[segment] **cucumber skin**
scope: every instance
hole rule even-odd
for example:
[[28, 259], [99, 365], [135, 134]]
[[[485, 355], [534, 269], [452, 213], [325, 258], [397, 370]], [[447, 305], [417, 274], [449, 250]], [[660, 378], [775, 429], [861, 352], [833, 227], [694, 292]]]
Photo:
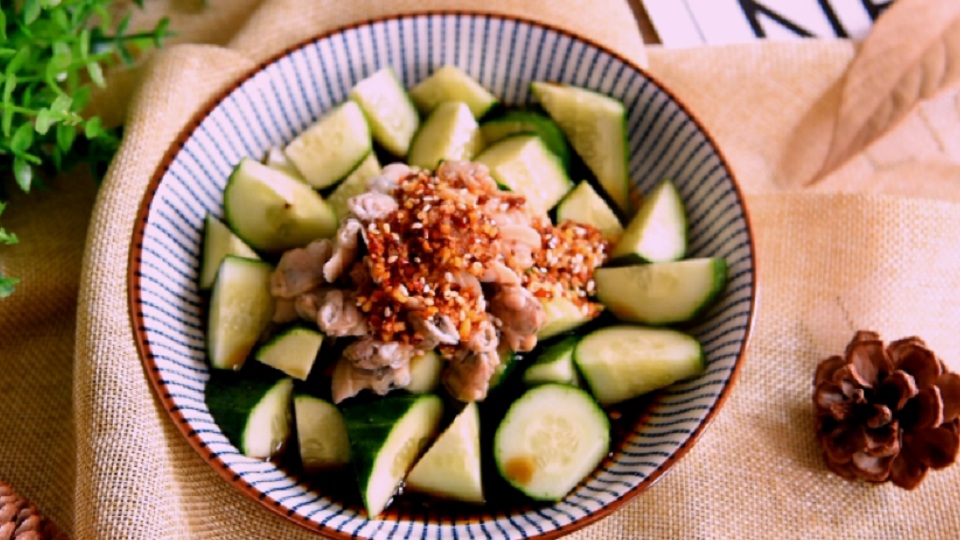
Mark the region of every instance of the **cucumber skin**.
[[559, 158], [565, 171], [570, 172], [570, 157], [571, 151], [568, 141], [554, 121], [544, 114], [520, 109], [507, 111], [493, 119], [483, 122], [480, 127], [486, 146], [491, 145], [510, 136], [520, 134], [534, 134], [541, 138], [547, 148]]
[[[312, 402], [321, 402], [335, 409], [337, 408], [329, 399], [325, 399], [312, 393], [297, 389], [295, 389], [293, 396], [293, 407], [296, 412], [298, 403], [309, 405]], [[351, 459], [349, 451], [349, 446], [347, 446], [345, 453], [336, 457], [333, 462], [316, 465], [306, 472], [310, 472], [343, 468], [350, 463]], [[343, 430], [336, 434], [347, 440], [346, 429], [342, 420], [342, 413], [340, 413], [340, 421], [339, 425], [335, 425], [334, 429], [340, 428]], [[303, 435], [298, 426], [298, 447], [300, 442], [299, 438]], [[301, 454], [301, 462], [307, 470], [307, 465], [302, 463], [303, 459], [302, 448], [300, 448]], [[296, 415], [295, 421], [299, 424], [299, 415]]]
[[[663, 328], [653, 328], [640, 326], [618, 325], [601, 328], [582, 338], [575, 349], [573, 357], [575, 366], [590, 392], [602, 407], [606, 407], [643, 396], [675, 383], [699, 375], [707, 369], [707, 360], [701, 343], [693, 337], [675, 330]], [[583, 365], [582, 356], [583, 358], [582, 347], [587, 342], [587, 338], [594, 334], [607, 331], [612, 331], [624, 328], [633, 328], [663, 332], [670, 332], [682, 335], [696, 342], [698, 353], [697, 371], [674, 378], [672, 382], [626, 397], [614, 400], [606, 400], [601, 396], [606, 393], [596, 387], [596, 381], [592, 378], [593, 372]]]
[[[562, 165], [560, 159], [549, 150], [541, 138], [534, 134], [516, 134], [504, 138], [485, 148], [475, 156], [474, 161], [488, 167], [491, 175], [502, 190], [519, 193], [527, 198], [528, 207], [548, 213], [553, 209], [574, 186], [573, 182]], [[538, 144], [545, 157], [555, 168], [559, 178], [565, 188], [562, 194], [555, 197], [549, 207], [540, 209], [535, 206], [531, 200], [531, 190], [536, 187], [528, 185], [514, 186], [507, 185], [503, 180], [501, 168], [505, 163], [509, 165], [510, 161], [496, 161], [491, 165], [490, 160], [491, 153], [496, 158], [502, 158], [505, 146], [509, 144], [518, 144], [528, 140], [532, 144]]]
[[[523, 378], [524, 383], [529, 386], [554, 383], [557, 384], [569, 384], [577, 387], [576, 380], [579, 376], [576, 364], [573, 360], [573, 354], [580, 337], [575, 335], [568, 335], [550, 343], [547, 347], [542, 347], [542, 351], [526, 369]], [[569, 355], [569, 360], [575, 381], [548, 380], [546, 379], [533, 379], [529, 376], [537, 367], [552, 364], [561, 360], [562, 355]]]
[[[274, 356], [271, 349], [279, 344], [283, 340], [294, 334], [305, 333], [312, 335], [318, 338], [320, 348], [322, 346], [325, 336], [319, 331], [302, 324], [295, 324], [294, 326], [288, 327], [274, 335], [256, 350], [255, 357], [258, 361], [266, 365], [279, 369], [266, 360], [272, 360]], [[301, 376], [288, 373], [288, 375], [296, 379], [303, 381], [307, 379], [318, 358], [320, 349], [318, 348], [317, 352], [312, 359], [309, 369]]]
[[[248, 420], [257, 404], [274, 388], [279, 384], [284, 384], [288, 378], [278, 371], [259, 363], [250, 363], [241, 371], [211, 370], [204, 394], [205, 402], [211, 415], [224, 434], [231, 443], [246, 454], [246, 447], [244, 436]], [[290, 405], [292, 411], [292, 400]]]
[[[641, 324], [648, 326], [662, 326], [679, 323], [683, 323], [694, 321], [712, 307], [717, 298], [721, 295], [726, 285], [728, 268], [725, 259], [719, 257], [711, 259], [713, 263], [711, 294], [708, 296], [690, 313], [678, 318], [662, 319], [641, 318], [633, 316], [631, 317], [624, 317], [618, 314], [618, 319], [625, 322], [629, 322]], [[602, 304], [603, 301], [598, 290], [598, 299]], [[606, 306], [612, 312], [616, 310], [612, 307]]]
[[[421, 400], [435, 400], [442, 408], [442, 403], [439, 397], [430, 394], [412, 395], [397, 394], [340, 407], [348, 432], [350, 449], [361, 495], [366, 501], [366, 494], [380, 450], [389, 437], [395, 425]], [[425, 450], [429, 441], [422, 441], [421, 453]]]
[[[205, 349], [210, 366], [215, 370], [238, 370], [244, 366], [250, 354], [256, 347], [258, 338], [269, 325], [269, 321], [274, 309], [272, 296], [269, 291], [269, 278], [272, 268], [269, 263], [258, 259], [249, 259], [233, 255], [227, 255], [221, 263], [218, 276], [215, 280], [207, 311]], [[226, 294], [222, 289], [220, 274], [226, 271], [226, 265], [234, 264], [259, 265], [261, 270], [266, 272], [260, 285], [260, 292], [263, 298], [267, 298], [271, 303], [270, 308], [260, 312], [259, 329], [256, 337], [244, 342], [242, 348], [234, 350], [233, 355], [219, 359], [216, 353], [220, 341], [232, 337], [220, 335], [220, 331], [214, 326], [219, 320], [214, 321], [214, 317], [219, 314], [218, 306], [221, 295]], [[251, 337], [244, 335], [245, 340]]]
[[664, 262], [683, 259], [686, 255], [689, 238], [688, 218], [683, 200], [677, 188], [668, 178], [658, 184], [645, 200], [645, 204], [651, 204], [656, 198], [661, 196], [659, 192], [665, 190], [671, 190], [671, 197], [675, 198], [679, 206], [678, 216], [681, 221], [677, 224], [682, 230], [682, 239], [678, 252], [667, 258], [650, 258], [636, 251], [636, 243], [627, 252], [619, 253], [620, 244], [628, 240], [637, 240], [635, 228], [641, 226], [639, 222], [635, 223], [646, 211], [643, 205], [626, 226], [619, 242], [613, 246], [610, 255], [611, 259], [608, 264], [618, 266], [658, 262]]
[[[419, 115], [415, 105], [406, 90], [400, 82], [392, 68], [388, 67], [372, 74], [365, 79], [359, 81], [349, 93], [349, 98], [357, 102], [367, 120], [371, 135], [374, 140], [394, 156], [403, 157], [408, 153], [413, 138], [419, 127]], [[368, 109], [367, 97], [366, 92], [358, 91], [357, 87], [366, 81], [382, 75], [386, 71], [395, 84], [396, 88], [401, 92], [409, 108], [408, 112], [415, 121], [415, 126], [405, 142], [400, 142], [400, 146], [394, 146], [392, 141], [386, 139], [389, 128], [382, 123], [381, 118], [372, 116], [373, 111]], [[363, 160], [361, 160], [352, 170], [356, 169]]]
[[[337, 232], [338, 222], [332, 209], [312, 187], [278, 171], [274, 173], [284, 176], [282, 183], [294, 182], [285, 188], [299, 191], [298, 208], [302, 213], [304, 196], [311, 200], [306, 201], [316, 213], [305, 216], [301, 213], [295, 216], [298, 220], [288, 220], [285, 224], [288, 230], [292, 223], [297, 229], [293, 239], [288, 231], [283, 239], [276, 230], [268, 233], [251, 229], [243, 221], [251, 219], [233, 208], [238, 203], [233, 194], [241, 180], [238, 176], [241, 172], [240, 167], [248, 160], [252, 161], [254, 168], [265, 166], [248, 158], [242, 158], [229, 177], [223, 194], [224, 204], [224, 222], [242, 241], [252, 248], [261, 252], [276, 253], [304, 245], [317, 238], [331, 237]], [[242, 191], [235, 197], [240, 197], [240, 201], [247, 202]], [[271, 208], [267, 206], [256, 209], [266, 211]], [[303, 223], [309, 223], [311, 228], [304, 229]]]
[[[435, 129], [434, 125], [441, 120], [441, 115], [446, 113], [443, 107], [450, 103], [458, 103], [468, 108], [463, 102], [444, 102], [434, 108], [422, 123], [411, 141], [407, 158], [407, 163], [411, 166], [431, 170], [437, 169], [442, 161], [451, 160], [450, 156], [439, 156], [436, 162], [432, 163], [432, 159], [428, 162], [426, 158], [433, 150], [424, 150], [422, 138], [428, 135], [435, 135], [431, 132], [427, 133], [427, 128]], [[479, 126], [474, 117], [473, 136], [464, 149], [468, 154], [464, 156], [458, 156], [455, 160], [473, 161], [483, 150], [483, 141]]]
[[[574, 150], [573, 155], [576, 159], [571, 167], [571, 172], [575, 172], [577, 162], [590, 172], [595, 185], [606, 200], [614, 204], [610, 205], [621, 219], [634, 210], [630, 197], [629, 148], [627, 137], [628, 132], [627, 125], [626, 108], [623, 102], [612, 97], [589, 89], [563, 83], [539, 81], [532, 81], [530, 85], [530, 92], [540, 103], [550, 117], [560, 126]], [[622, 134], [621, 141], [617, 144], [622, 145], [623, 156], [622, 169], [618, 174], [622, 179], [609, 178], [603, 179], [599, 178], [593, 168], [588, 165], [581, 155], [581, 150], [577, 148], [577, 142], [566, 131], [554, 114], [551, 114], [546, 102], [553, 99], [548, 95], [558, 89], [583, 93], [587, 95], [592, 94], [604, 100], [608, 103], [616, 104], [620, 110], [620, 130]], [[615, 193], [611, 193], [611, 188], [616, 188], [617, 193], [622, 192], [623, 200], [619, 200]], [[617, 185], [605, 186], [604, 180], [611, 182], [616, 181]]]

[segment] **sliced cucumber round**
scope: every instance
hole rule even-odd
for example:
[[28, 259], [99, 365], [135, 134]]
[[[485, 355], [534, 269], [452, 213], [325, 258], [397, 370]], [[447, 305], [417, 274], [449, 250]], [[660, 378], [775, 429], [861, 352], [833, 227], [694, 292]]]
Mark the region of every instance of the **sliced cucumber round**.
[[678, 381], [698, 375], [704, 371], [706, 363], [701, 344], [694, 338], [678, 331], [662, 328], [647, 328], [635, 326], [612, 326], [595, 331], [582, 338], [574, 352], [574, 361], [592, 393], [601, 405], [608, 406], [668, 386]]
[[228, 440], [246, 456], [264, 459], [277, 455], [282, 451], [290, 436], [292, 428], [291, 403], [293, 387], [292, 379], [280, 376], [279, 372], [264, 367], [258, 368], [246, 368], [240, 372], [212, 371], [205, 390], [205, 399], [209, 412]]
[[668, 180], [663, 180], [644, 201], [638, 212], [627, 226], [621, 238], [611, 251], [611, 258], [623, 262], [651, 262], [674, 261], [683, 258], [686, 252], [687, 238], [687, 224], [685, 207], [682, 198], [673, 183]]
[[653, 263], [635, 266], [615, 267], [597, 269], [594, 274], [598, 299], [619, 319], [623, 321], [657, 325], [684, 322], [694, 318], [708, 308], [726, 285], [727, 264], [723, 258], [698, 258], [671, 262]]
[[485, 144], [489, 145], [513, 135], [522, 134], [534, 134], [541, 138], [548, 149], [559, 158], [565, 170], [569, 170], [570, 164], [570, 147], [563, 133], [554, 121], [541, 113], [525, 110], [511, 110], [493, 119], [481, 123], [481, 131]]
[[466, 103], [475, 119], [479, 119], [498, 103], [497, 98], [481, 85], [460, 69], [452, 65], [444, 65], [436, 70], [427, 78], [415, 86], [410, 91], [410, 96], [422, 115], [428, 115], [441, 103], [447, 101], [460, 101]]
[[411, 490], [444, 498], [473, 503], [484, 503], [484, 498], [482, 482], [478, 408], [476, 402], [469, 402], [411, 470], [405, 481], [406, 488]]
[[258, 349], [255, 356], [258, 361], [277, 369], [296, 379], [306, 380], [317, 357], [325, 336], [317, 330], [300, 326], [294, 326], [279, 333]]
[[337, 221], [332, 210], [323, 198], [307, 185], [283, 173], [270, 168], [250, 158], [243, 158], [233, 172], [224, 191], [225, 221], [236, 234], [254, 248], [271, 252], [276, 252], [305, 245], [318, 238], [333, 236], [337, 228]]
[[482, 137], [476, 120], [465, 103], [449, 100], [438, 105], [423, 124], [412, 142], [408, 157], [409, 165], [431, 170], [436, 168], [441, 161], [460, 161], [473, 159], [482, 146]]
[[342, 467], [350, 463], [350, 451], [346, 427], [341, 413], [337, 407], [328, 401], [315, 396], [298, 392], [294, 397], [294, 409], [298, 443], [302, 466], [309, 473]]
[[609, 451], [610, 425], [606, 415], [586, 392], [568, 385], [547, 384], [531, 388], [512, 404], [497, 429], [494, 440], [494, 458], [500, 474], [512, 485], [527, 495], [538, 500], [556, 501], [561, 499], [596, 468]]
[[437, 395], [390, 395], [379, 399], [347, 406], [342, 409], [361, 495], [369, 518], [373, 519], [380, 515], [389, 503], [400, 483], [412, 466], [432, 441], [438, 430], [442, 414], [442, 401]]
[[487, 165], [493, 178], [501, 185], [526, 197], [528, 207], [537, 212], [545, 213], [564, 197], [573, 185], [557, 157], [548, 150], [540, 138], [534, 135], [522, 134], [509, 137], [486, 148], [474, 161]]
[[209, 289], [213, 284], [221, 262], [226, 255], [234, 255], [251, 259], [259, 259], [258, 255], [223, 223], [211, 214], [207, 214], [205, 218], [204, 229], [203, 254], [200, 283], [201, 288]]
[[618, 100], [586, 89], [554, 83], [534, 82], [530, 84], [532, 93], [551, 117], [556, 121], [573, 147], [596, 177], [601, 186], [626, 215], [630, 213], [629, 180], [627, 169], [626, 112], [624, 105]]
[[607, 241], [614, 242], [620, 239], [623, 233], [623, 228], [617, 216], [613, 211], [587, 181], [583, 181], [570, 192], [557, 206], [556, 215], [558, 224], [566, 220], [582, 223], [596, 227]]
[[359, 105], [354, 101], [348, 100], [327, 113], [314, 124], [289, 143], [283, 151], [309, 184], [318, 189], [332, 185], [348, 175], [372, 150], [372, 142], [370, 129]]
[[267, 262], [228, 255], [221, 262], [214, 284], [208, 312], [207, 341], [208, 355], [212, 368], [240, 370], [273, 316], [274, 300], [270, 291], [270, 279], [273, 269]]
[[369, 123], [373, 139], [395, 156], [404, 156], [408, 153], [411, 141], [419, 126], [419, 116], [407, 93], [390, 67], [386, 67], [358, 82], [350, 92], [350, 98], [358, 103]]

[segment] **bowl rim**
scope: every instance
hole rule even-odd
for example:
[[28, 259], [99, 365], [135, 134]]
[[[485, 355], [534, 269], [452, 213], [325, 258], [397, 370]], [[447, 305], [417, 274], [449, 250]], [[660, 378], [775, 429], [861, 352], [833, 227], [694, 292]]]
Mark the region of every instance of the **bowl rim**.
[[226, 463], [193, 434], [191, 426], [170, 397], [161, 390], [159, 373], [149, 359], [152, 355], [147, 341], [144, 317], [138, 310], [140, 295], [137, 285], [142, 248], [148, 216], [161, 180], [186, 142], [199, 126], [231, 93], [272, 64], [301, 48], [346, 31], [374, 24], [422, 17], [447, 16], [481, 17], [517, 22], [552, 31], [595, 48], [621, 62], [642, 75], [663, 92], [685, 113], [710, 144], [728, 175], [742, 211], [750, 247], [750, 260], [753, 276], [751, 283], [749, 311], [744, 336], [735, 364], [720, 393], [704, 418], [675, 452], [639, 483], [621, 496], [600, 508], [557, 529], [527, 537], [542, 540], [559, 538], [608, 517], [655, 483], [693, 447], [724, 405], [738, 380], [751, 339], [757, 313], [758, 273], [755, 238], [747, 204], [739, 183], [722, 149], [697, 115], [665, 85], [647, 70], [618, 52], [566, 28], [527, 17], [481, 10], [442, 9], [408, 12], [370, 18], [339, 26], [299, 41], [278, 51], [238, 76], [195, 111], [170, 144], [149, 180], [139, 204], [131, 238], [127, 272], [128, 314], [139, 359], [153, 393], [190, 447], [228, 483], [275, 514], [310, 531], [338, 540], [356, 537], [308, 519], [282, 507], [278, 501], [260, 492], [241, 477], [235, 476]]

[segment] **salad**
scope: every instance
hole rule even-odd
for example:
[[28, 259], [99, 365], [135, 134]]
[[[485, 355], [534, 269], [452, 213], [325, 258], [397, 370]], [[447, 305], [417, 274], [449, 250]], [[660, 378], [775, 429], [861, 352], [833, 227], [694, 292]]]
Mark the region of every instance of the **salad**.
[[692, 320], [708, 308], [726, 284], [726, 264], [722, 258], [686, 258], [686, 215], [681, 196], [669, 180], [664, 180], [636, 206], [629, 201], [624, 104], [586, 89], [544, 82], [531, 83], [539, 108], [509, 108], [458, 68], [445, 65], [408, 92], [388, 67], [357, 83], [348, 98], [282, 148], [274, 148], [262, 159], [244, 158], [235, 168], [224, 191], [224, 218], [207, 215], [200, 286], [211, 291], [206, 335], [211, 374], [205, 397], [210, 413], [233, 444], [250, 457], [281, 460], [317, 478], [348, 471], [369, 517], [376, 518], [400, 491], [483, 505], [499, 482], [528, 500], [559, 501], [595, 470], [611, 449], [610, 408], [704, 371], [706, 359], [696, 338], [668, 326]]

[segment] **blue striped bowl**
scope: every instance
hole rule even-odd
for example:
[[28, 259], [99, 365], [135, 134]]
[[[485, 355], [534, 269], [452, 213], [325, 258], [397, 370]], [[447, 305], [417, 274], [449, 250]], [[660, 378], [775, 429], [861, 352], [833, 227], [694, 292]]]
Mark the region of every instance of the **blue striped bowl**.
[[[272, 510], [305, 527], [336, 538], [439, 537], [500, 538], [549, 538], [568, 533], [605, 515], [648, 487], [687, 451], [724, 402], [742, 362], [753, 319], [755, 284], [753, 241], [742, 196], [717, 147], [689, 111], [659, 83], [620, 56], [566, 32], [529, 21], [477, 14], [441, 13], [391, 18], [352, 26], [322, 36], [287, 51], [243, 78], [206, 108], [185, 129], [156, 172], [143, 201], [134, 232], [129, 281], [133, 327], [145, 370], [158, 398], [189, 442], [225, 479]], [[703, 376], [666, 389], [643, 403], [644, 410], [615, 434], [613, 452], [600, 468], [560, 503], [519, 508], [463, 508], [399, 506], [378, 520], [368, 520], [355, 504], [328, 496], [269, 462], [244, 458], [215, 425], [203, 401], [208, 372], [204, 346], [204, 299], [197, 285], [204, 213], [222, 214], [222, 192], [232, 167], [244, 156], [260, 157], [272, 146], [284, 144], [342, 99], [354, 83], [383, 66], [392, 65], [408, 88], [447, 62], [458, 65], [509, 104], [529, 102], [528, 83], [533, 80], [559, 81], [591, 88], [622, 100], [627, 105], [631, 176], [636, 194], [647, 192], [662, 177], [673, 178], [689, 208], [690, 256], [724, 256], [729, 264], [729, 285], [720, 300], [692, 331], [704, 344], [709, 364]]]

